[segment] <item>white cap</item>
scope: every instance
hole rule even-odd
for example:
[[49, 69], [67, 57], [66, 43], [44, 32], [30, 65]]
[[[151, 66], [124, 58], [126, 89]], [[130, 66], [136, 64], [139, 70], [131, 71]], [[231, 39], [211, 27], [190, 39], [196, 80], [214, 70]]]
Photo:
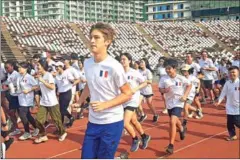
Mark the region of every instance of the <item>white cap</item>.
[[55, 66], [60, 66], [64, 67], [64, 64], [62, 62], [58, 61], [59, 62], [55, 63]]

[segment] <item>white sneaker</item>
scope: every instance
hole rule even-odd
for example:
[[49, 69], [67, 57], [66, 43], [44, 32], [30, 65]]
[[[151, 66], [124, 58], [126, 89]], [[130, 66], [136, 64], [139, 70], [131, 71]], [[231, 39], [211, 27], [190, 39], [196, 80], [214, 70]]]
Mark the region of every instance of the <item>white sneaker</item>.
[[32, 133], [33, 138], [34, 137], [38, 135], [39, 133], [39, 129], [38, 128], [34, 129], [34, 131]]
[[26, 140], [32, 138], [32, 135], [30, 133], [26, 132], [21, 136], [20, 135], [19, 140]]
[[21, 131], [18, 129], [16, 129], [16, 130], [10, 133], [9, 136], [13, 136], [21, 134]]
[[168, 114], [168, 110], [166, 109], [165, 109], [161, 112], [164, 114]]
[[193, 111], [192, 113], [188, 115], [188, 118], [193, 118], [193, 113], [194, 115]]
[[38, 144], [44, 142], [48, 141], [48, 137], [46, 136], [41, 136], [43, 137], [38, 137], [38, 138], [33, 141]]
[[66, 131], [64, 134], [59, 137], [59, 141], [64, 141], [67, 135]]

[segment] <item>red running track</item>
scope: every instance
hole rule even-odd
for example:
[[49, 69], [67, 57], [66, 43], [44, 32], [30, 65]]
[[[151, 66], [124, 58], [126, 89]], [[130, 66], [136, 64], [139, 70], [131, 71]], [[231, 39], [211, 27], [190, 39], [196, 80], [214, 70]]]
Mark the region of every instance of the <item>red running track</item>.
[[[165, 148], [168, 144], [168, 138], [169, 140], [168, 131], [169, 127], [168, 122], [168, 115], [160, 113], [163, 109], [161, 98], [156, 85], [154, 85], [154, 92], [155, 94], [153, 103], [160, 114], [159, 122], [155, 124], [152, 123], [152, 116], [148, 107], [144, 106], [145, 112], [147, 113], [148, 117], [142, 124], [146, 133], [151, 135], [152, 138], [147, 149], [143, 150], [140, 149], [136, 152], [132, 153], [130, 150], [131, 138], [127, 135], [123, 136], [117, 151], [116, 156], [119, 156], [121, 152], [129, 151], [129, 158], [236, 158], [240, 159], [239, 148], [239, 141], [233, 141], [231, 142], [225, 141], [225, 137], [229, 135], [226, 130], [226, 116], [224, 108], [222, 107], [217, 108], [211, 105], [203, 105], [204, 118], [200, 120], [194, 119], [189, 119], [188, 124], [188, 129], [185, 140], [181, 141], [178, 134], [177, 135], [175, 145], [175, 153], [169, 156], [165, 152]], [[74, 126], [67, 130], [68, 136], [64, 142], [58, 142], [57, 138], [52, 133], [55, 127], [51, 127], [47, 130], [48, 132], [49, 141], [41, 144], [33, 144], [33, 140], [19, 141], [17, 139], [7, 152], [7, 158], [58, 158], [56, 159], [65, 158], [80, 158], [82, 145], [87, 122], [87, 118], [75, 121]], [[239, 138], [239, 130], [237, 130]], [[84, 116], [87, 117], [87, 112]]]

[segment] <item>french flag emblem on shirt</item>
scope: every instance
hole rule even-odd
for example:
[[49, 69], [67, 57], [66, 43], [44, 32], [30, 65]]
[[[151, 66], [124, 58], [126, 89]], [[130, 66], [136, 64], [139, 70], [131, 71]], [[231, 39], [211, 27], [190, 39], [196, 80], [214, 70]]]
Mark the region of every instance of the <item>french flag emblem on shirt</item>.
[[176, 86], [182, 86], [182, 82], [176, 82]]
[[108, 71], [100, 70], [100, 75], [98, 76], [106, 78], [108, 77]]

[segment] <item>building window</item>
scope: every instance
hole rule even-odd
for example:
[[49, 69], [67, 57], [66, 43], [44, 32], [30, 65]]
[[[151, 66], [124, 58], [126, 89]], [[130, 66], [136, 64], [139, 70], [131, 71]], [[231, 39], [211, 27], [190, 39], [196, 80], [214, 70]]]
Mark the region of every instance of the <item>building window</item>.
[[178, 4], [178, 9], [183, 9], [183, 4]]
[[153, 7], [153, 11], [156, 11], [156, 7]]

